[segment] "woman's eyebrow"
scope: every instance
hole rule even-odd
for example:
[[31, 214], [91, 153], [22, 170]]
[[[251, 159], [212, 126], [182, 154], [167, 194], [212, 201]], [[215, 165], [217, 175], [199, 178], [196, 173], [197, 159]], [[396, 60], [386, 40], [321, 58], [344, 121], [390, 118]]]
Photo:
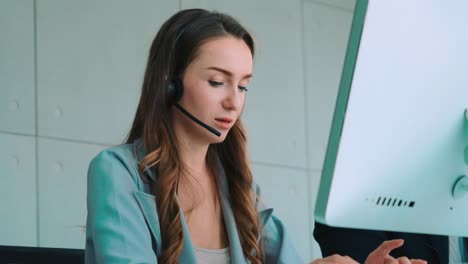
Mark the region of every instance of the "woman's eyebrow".
[[[214, 70], [220, 72], [231, 77], [233, 76], [233, 73], [227, 70], [221, 68], [215, 67], [209, 67], [205, 69]], [[252, 74], [247, 74], [243, 76], [242, 79], [251, 78], [252, 76]]]

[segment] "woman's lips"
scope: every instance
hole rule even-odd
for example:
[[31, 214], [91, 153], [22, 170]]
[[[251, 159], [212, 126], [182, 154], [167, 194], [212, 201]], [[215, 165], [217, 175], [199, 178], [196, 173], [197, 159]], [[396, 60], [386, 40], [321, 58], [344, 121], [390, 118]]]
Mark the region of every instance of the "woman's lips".
[[216, 118], [215, 121], [217, 125], [218, 126], [224, 129], [228, 129], [230, 128], [232, 123], [232, 119], [228, 118]]

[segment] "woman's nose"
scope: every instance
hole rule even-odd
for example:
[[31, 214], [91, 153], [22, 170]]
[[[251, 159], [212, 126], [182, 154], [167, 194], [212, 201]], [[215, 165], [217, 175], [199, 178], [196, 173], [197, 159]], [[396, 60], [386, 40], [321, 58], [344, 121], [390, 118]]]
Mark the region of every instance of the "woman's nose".
[[231, 88], [228, 94], [226, 96], [223, 102], [223, 107], [230, 110], [237, 110], [242, 108], [244, 101], [245, 95], [236, 87], [232, 89]]

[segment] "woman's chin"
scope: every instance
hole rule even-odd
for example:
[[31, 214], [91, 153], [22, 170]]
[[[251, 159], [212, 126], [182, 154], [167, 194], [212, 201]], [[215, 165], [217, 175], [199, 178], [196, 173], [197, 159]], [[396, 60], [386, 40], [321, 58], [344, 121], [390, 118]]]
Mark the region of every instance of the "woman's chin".
[[218, 137], [218, 136], [213, 135], [213, 137], [211, 141], [211, 144], [215, 144], [222, 143], [225, 139], [225, 135], [222, 134], [222, 135]]
[[227, 136], [228, 131], [220, 131], [221, 133], [221, 135], [219, 136], [216, 135], [211, 133], [210, 134], [209, 138], [210, 144], [214, 144], [221, 143], [226, 139], [226, 134]]

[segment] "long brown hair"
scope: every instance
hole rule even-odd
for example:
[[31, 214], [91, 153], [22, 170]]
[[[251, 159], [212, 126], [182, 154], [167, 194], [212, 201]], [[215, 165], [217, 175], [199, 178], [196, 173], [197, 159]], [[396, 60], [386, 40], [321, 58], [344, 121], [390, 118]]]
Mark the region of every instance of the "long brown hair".
[[[254, 57], [254, 42], [249, 32], [230, 16], [219, 12], [211, 12], [201, 9], [190, 9], [180, 11], [171, 17], [162, 25], [151, 46], [143, 84], [141, 96], [131, 130], [125, 143], [132, 143], [140, 137], [147, 151], [146, 156], [140, 161], [139, 170], [152, 169], [158, 177], [153, 184], [153, 191], [155, 195], [162, 236], [162, 252], [159, 257], [160, 263], [176, 263], [183, 247], [183, 233], [180, 217], [180, 208], [176, 199], [177, 185], [177, 180], [183, 168], [177, 150], [177, 146], [171, 121], [171, 104], [167, 99], [167, 91], [168, 83], [172, 77], [182, 75], [189, 64], [194, 60], [201, 45], [211, 39], [226, 36], [231, 36], [245, 41]], [[244, 255], [252, 263], [261, 263], [264, 253], [257, 241], [260, 231], [260, 225], [255, 203], [256, 198], [252, 188], [253, 178], [248, 159], [246, 131], [239, 117], [222, 143], [209, 145], [207, 159], [212, 160], [208, 164], [213, 172], [213, 159], [219, 158], [224, 168], [228, 183], [230, 196], [235, 198], [230, 200], [240, 237]]]

